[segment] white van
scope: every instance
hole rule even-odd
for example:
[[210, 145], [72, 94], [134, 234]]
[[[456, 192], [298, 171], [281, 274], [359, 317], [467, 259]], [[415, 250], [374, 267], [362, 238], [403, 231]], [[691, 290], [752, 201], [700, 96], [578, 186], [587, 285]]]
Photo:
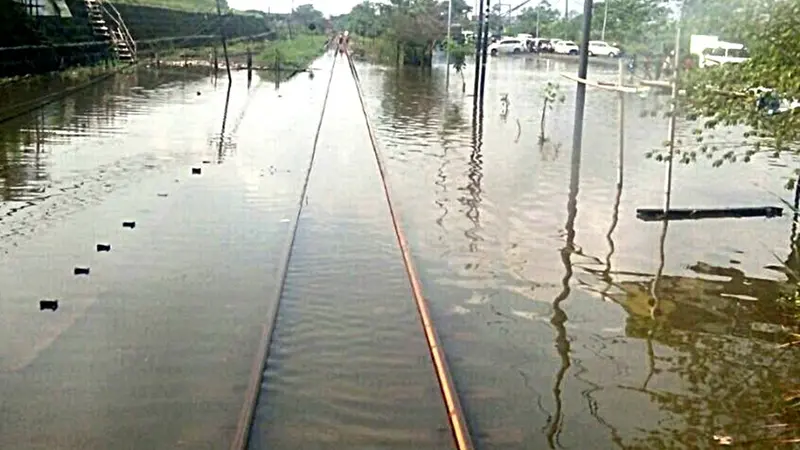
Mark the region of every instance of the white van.
[[704, 49], [699, 59], [699, 67], [710, 67], [727, 63], [741, 63], [749, 59], [749, 54], [746, 48], [742, 44], [719, 41], [717, 47]]

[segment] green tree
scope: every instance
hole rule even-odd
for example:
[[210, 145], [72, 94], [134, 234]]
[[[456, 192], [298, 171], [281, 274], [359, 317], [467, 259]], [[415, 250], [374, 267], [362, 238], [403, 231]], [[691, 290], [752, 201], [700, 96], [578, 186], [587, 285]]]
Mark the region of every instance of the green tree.
[[555, 37], [557, 33], [561, 31], [558, 27], [563, 20], [561, 12], [553, 8], [548, 1], [544, 1], [535, 7], [524, 8], [508, 31], [514, 34], [521, 33], [526, 33], [536, 35], [537, 23], [540, 37]]
[[307, 29], [314, 30], [322, 30], [325, 23], [324, 15], [310, 4], [303, 4], [294, 9], [293, 16], [293, 22], [297, 23]]
[[[681, 106], [682, 110], [691, 119], [704, 119], [697, 131], [697, 145], [681, 149], [680, 157], [685, 162], [695, 159], [700, 154], [704, 154], [718, 165], [726, 161], [749, 160], [755, 153], [768, 152], [777, 156], [784, 152], [797, 153], [800, 149], [800, 110], [786, 108], [792, 101], [800, 99], [800, 79], [796, 56], [800, 50], [800, 0], [752, 2], [739, 18], [727, 25], [726, 30], [751, 44], [751, 60], [740, 64], [730, 64], [690, 72], [684, 78], [685, 98]], [[747, 127], [742, 144], [731, 148], [710, 147], [703, 143], [705, 130], [712, 130], [721, 125], [743, 125]], [[753, 88], [766, 88], [772, 91], [768, 93]], [[773, 107], [782, 105], [784, 110], [775, 111]]]
[[379, 15], [379, 10], [378, 5], [369, 1], [366, 1], [354, 7], [349, 14], [347, 21], [347, 28], [353, 33], [362, 36], [374, 38], [386, 31], [387, 25], [384, 20], [383, 16]]
[[[661, 50], [664, 44], [670, 42], [675, 33], [668, 33], [674, 29], [670, 25], [670, 15], [669, 2], [664, 0], [606, 0], [608, 8], [606, 24], [605, 40], [618, 43], [635, 52], [647, 50]], [[600, 39], [602, 34], [603, 20], [606, 9], [606, 3], [594, 3], [591, 39]], [[582, 23], [583, 17], [578, 15], [578, 21]]]

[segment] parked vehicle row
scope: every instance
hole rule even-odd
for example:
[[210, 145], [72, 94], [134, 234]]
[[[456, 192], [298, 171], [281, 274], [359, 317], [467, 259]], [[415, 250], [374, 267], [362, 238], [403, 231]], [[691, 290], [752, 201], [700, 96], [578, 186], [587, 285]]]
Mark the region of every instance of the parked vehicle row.
[[[575, 55], [579, 54], [580, 48], [575, 42], [568, 40], [556, 39], [534, 38], [531, 35], [523, 34], [513, 37], [494, 37], [492, 42], [487, 49], [492, 56], [496, 56], [502, 54], [516, 54], [528, 52], [537, 53], [551, 53], [569, 55]], [[618, 57], [622, 53], [619, 47], [611, 45], [604, 41], [590, 41], [588, 51], [590, 56]]]

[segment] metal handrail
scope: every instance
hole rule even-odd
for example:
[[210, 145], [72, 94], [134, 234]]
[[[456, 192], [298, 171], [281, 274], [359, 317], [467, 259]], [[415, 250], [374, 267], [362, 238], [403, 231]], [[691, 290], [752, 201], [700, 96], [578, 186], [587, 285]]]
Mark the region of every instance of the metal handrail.
[[[136, 43], [133, 39], [119, 12], [112, 3], [104, 0], [98, 0], [98, 2], [111, 20], [117, 25], [117, 31], [131, 50], [135, 60], [137, 53]], [[106, 6], [107, 5], [111, 7], [111, 12]], [[115, 13], [117, 17], [113, 17]]]

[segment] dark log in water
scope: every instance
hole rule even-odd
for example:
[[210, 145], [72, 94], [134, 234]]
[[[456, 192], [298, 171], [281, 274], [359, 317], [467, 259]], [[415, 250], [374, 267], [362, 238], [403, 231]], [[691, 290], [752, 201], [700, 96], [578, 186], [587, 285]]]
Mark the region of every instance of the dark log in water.
[[672, 220], [692, 220], [716, 218], [775, 217], [781, 216], [784, 208], [772, 206], [765, 206], [763, 207], [742, 207], [720, 208], [688, 208], [672, 209], [668, 210], [666, 215], [663, 209], [646, 208], [638, 208], [636, 212], [638, 219], [645, 221], [656, 221], [665, 219]]

